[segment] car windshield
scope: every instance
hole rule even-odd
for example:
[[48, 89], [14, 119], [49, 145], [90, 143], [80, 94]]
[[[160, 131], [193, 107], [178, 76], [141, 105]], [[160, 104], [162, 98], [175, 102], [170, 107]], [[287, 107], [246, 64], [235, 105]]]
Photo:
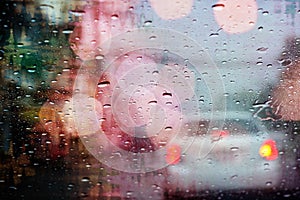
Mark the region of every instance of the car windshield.
[[300, 196], [300, 14], [300, 0], [48, 0], [0, 0], [0, 199], [135, 199], [151, 199], [155, 200], [174, 199], [296, 199]]

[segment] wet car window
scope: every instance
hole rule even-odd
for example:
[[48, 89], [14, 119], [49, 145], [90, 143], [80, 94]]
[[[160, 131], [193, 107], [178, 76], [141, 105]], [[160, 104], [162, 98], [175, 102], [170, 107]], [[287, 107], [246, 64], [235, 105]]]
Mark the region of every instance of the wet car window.
[[300, 0], [215, 0], [211, 1], [181, 0], [0, 0], [0, 199], [229, 199], [297, 199], [300, 195], [300, 117], [299, 113], [300, 49]]

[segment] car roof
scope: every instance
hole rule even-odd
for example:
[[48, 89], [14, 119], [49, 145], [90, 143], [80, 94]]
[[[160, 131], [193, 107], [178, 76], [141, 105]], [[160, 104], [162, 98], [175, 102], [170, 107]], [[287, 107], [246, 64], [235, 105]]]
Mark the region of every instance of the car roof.
[[252, 116], [254, 115], [250, 112], [244, 111], [223, 111], [221, 112], [203, 112], [192, 114], [186, 115], [184, 119], [186, 120], [184, 121], [202, 121], [217, 120], [234, 119], [247, 120], [251, 120], [256, 119]]

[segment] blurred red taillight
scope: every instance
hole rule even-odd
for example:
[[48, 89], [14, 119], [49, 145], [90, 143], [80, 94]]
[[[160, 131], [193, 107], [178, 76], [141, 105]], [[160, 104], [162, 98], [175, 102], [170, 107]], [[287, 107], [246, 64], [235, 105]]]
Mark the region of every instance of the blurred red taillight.
[[278, 158], [278, 150], [276, 146], [276, 142], [273, 140], [266, 140], [262, 145], [259, 150], [259, 152], [260, 156], [266, 159], [267, 160], [274, 160]]
[[167, 164], [178, 164], [180, 161], [181, 151], [181, 147], [178, 145], [174, 144], [168, 147], [167, 148], [166, 160]]

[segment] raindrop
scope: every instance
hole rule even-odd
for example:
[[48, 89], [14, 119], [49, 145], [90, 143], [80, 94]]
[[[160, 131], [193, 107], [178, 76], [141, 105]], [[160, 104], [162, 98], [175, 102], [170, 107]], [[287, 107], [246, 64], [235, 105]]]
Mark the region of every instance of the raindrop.
[[151, 40], [155, 40], [157, 37], [153, 35], [154, 36], [150, 36], [149, 39]]
[[164, 92], [163, 95], [163, 97], [170, 98], [172, 97], [172, 93], [166, 92]]
[[160, 71], [156, 70], [151, 73], [154, 75], [159, 74], [159, 72]]
[[75, 16], [80, 17], [78, 16], [83, 16], [85, 13], [85, 11], [81, 10], [70, 10], [69, 13]]
[[231, 147], [230, 149], [231, 151], [235, 151], [239, 150], [239, 147]]
[[68, 185], [69, 188], [73, 188], [75, 185], [76, 184], [70, 183]]
[[151, 105], [156, 105], [157, 103], [157, 101], [155, 100], [151, 100], [153, 101], [149, 101], [148, 104]]
[[249, 25], [255, 25], [255, 22], [251, 21], [250, 20]]
[[102, 118], [98, 121], [102, 122], [106, 121], [106, 118]]
[[96, 60], [100, 60], [104, 59], [104, 55], [96, 55], [95, 58]]
[[211, 37], [218, 37], [219, 35], [219, 33], [212, 33], [208, 36]]
[[233, 180], [237, 178], [238, 176], [239, 175], [234, 175], [230, 177], [232, 178], [231, 179]]
[[111, 104], [105, 104], [104, 103], [103, 108], [110, 108], [111, 106]]
[[152, 23], [152, 21], [150, 20], [148, 20], [144, 22], [145, 27], [146, 26], [150, 26]]
[[99, 83], [98, 82], [98, 87], [101, 88], [102, 88], [106, 87], [110, 85], [110, 82], [108, 81], [103, 81]]
[[87, 169], [88, 168], [91, 168], [91, 164], [86, 164]]
[[265, 16], [269, 15], [269, 12], [268, 11], [264, 11], [261, 13]]
[[30, 73], [35, 73], [36, 71], [36, 69], [34, 68], [29, 68], [26, 70]]
[[166, 131], [171, 131], [172, 129], [172, 127], [170, 126], [166, 127], [165, 128]]
[[260, 53], [264, 53], [269, 49], [265, 47], [261, 47], [256, 50], [256, 51]]
[[18, 42], [17, 47], [23, 47], [25, 45], [23, 43], [19, 43]]
[[132, 196], [133, 194], [133, 192], [131, 191], [127, 191], [126, 194], [128, 196]]
[[261, 26], [257, 28], [259, 29], [257, 30], [262, 31], [263, 29], [263, 27]]
[[266, 182], [267, 187], [268, 186], [271, 186], [273, 184], [271, 183], [273, 182], [270, 181]]
[[112, 14], [114, 15], [111, 15], [111, 19], [114, 20], [116, 20], [120, 17], [116, 14]]
[[284, 59], [282, 63], [281, 61], [281, 65], [284, 66], [288, 66], [292, 64], [292, 61], [289, 59], [285, 60]]
[[88, 177], [83, 177], [81, 180], [81, 182], [89, 182], [90, 180], [90, 178]]
[[291, 196], [291, 194], [284, 194], [283, 197], [286, 198], [290, 198]]
[[212, 9], [216, 11], [220, 11], [224, 9], [225, 5], [223, 4], [214, 4], [212, 7]]
[[73, 30], [66, 29], [61, 32], [64, 34], [69, 34], [73, 33]]

